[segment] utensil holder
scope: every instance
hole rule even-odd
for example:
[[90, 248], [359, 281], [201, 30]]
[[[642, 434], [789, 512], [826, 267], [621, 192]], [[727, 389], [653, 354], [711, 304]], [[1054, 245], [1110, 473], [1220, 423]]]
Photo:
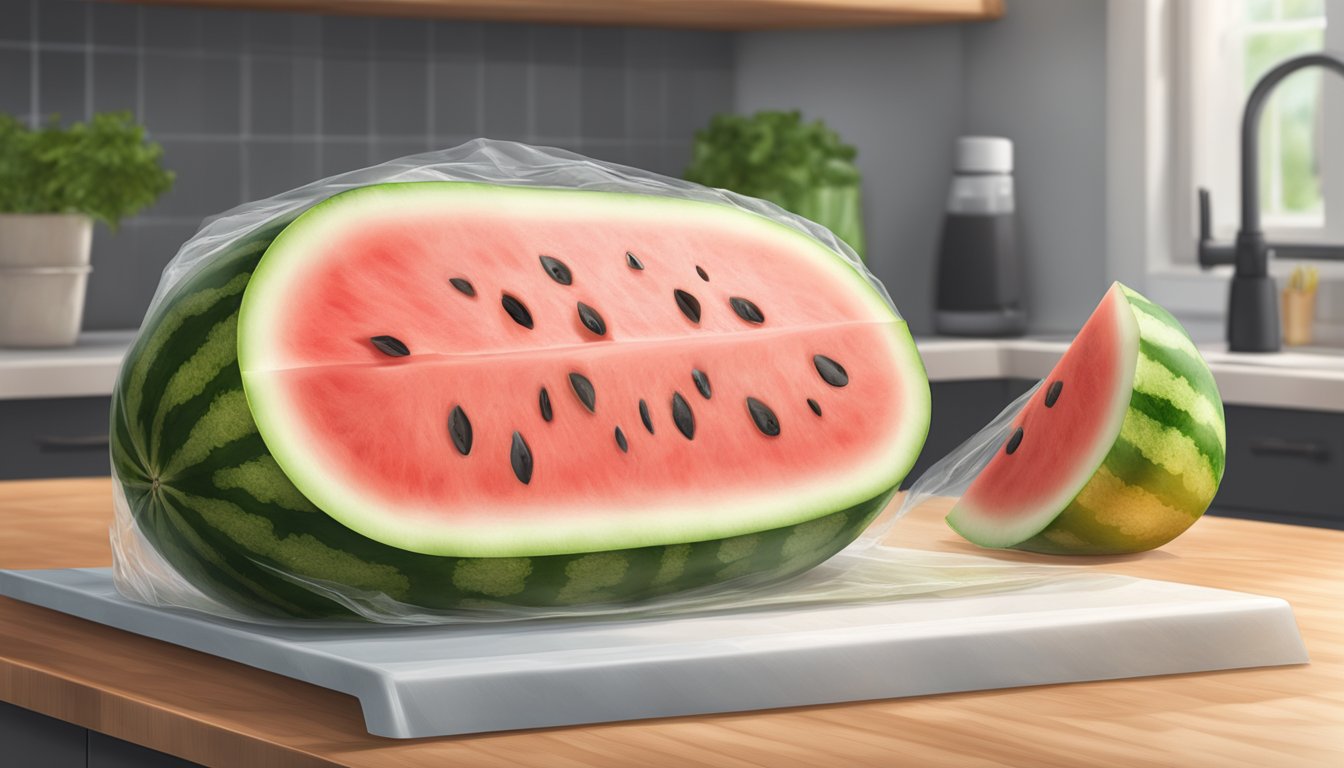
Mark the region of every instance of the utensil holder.
[[1313, 327], [1316, 291], [1305, 291], [1288, 289], [1282, 292], [1282, 322], [1284, 344], [1288, 346], [1299, 346], [1311, 344], [1313, 340]]

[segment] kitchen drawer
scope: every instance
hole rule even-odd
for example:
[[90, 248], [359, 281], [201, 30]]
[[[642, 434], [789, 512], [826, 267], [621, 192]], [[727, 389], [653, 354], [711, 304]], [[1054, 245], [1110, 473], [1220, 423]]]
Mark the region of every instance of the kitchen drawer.
[[87, 733], [84, 728], [4, 702], [0, 701], [0, 749], [4, 750], [0, 765], [11, 766], [32, 766], [36, 768], [87, 768]]
[[95, 731], [88, 731], [87, 768], [203, 768], [199, 764], [111, 737]]
[[1241, 406], [1226, 406], [1228, 452], [1226, 472], [1210, 513], [1344, 529], [1344, 414]]
[[9, 479], [109, 475], [108, 440], [110, 397], [87, 397], [32, 400], [0, 400], [0, 480]]

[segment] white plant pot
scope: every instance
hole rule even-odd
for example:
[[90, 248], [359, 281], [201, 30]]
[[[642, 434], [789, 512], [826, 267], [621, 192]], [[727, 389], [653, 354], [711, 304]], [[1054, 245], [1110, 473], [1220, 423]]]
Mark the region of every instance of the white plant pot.
[[80, 214], [25, 214], [1, 213], [0, 218], [0, 346], [19, 347], [42, 347], [69, 346], [75, 343], [81, 324], [88, 276], [92, 233], [92, 219]]

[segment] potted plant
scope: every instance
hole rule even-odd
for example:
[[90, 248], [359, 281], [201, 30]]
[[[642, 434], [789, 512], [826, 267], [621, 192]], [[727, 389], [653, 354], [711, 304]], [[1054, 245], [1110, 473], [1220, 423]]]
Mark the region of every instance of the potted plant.
[[0, 115], [0, 346], [67, 346], [74, 343], [80, 327], [88, 274], [93, 221], [100, 221], [115, 231], [122, 219], [155, 202], [171, 185], [174, 176], [161, 166], [162, 147], [145, 139], [144, 130], [127, 112], [96, 114], [90, 121], [63, 128], [54, 122], [34, 130], [9, 115]]
[[853, 162], [857, 152], [819, 119], [806, 124], [798, 111], [761, 111], [750, 117], [725, 113], [713, 117], [709, 125], [695, 134], [692, 163], [683, 175], [687, 180], [768, 200], [791, 212], [825, 226], [863, 258], [866, 250], [861, 208], [860, 174]]

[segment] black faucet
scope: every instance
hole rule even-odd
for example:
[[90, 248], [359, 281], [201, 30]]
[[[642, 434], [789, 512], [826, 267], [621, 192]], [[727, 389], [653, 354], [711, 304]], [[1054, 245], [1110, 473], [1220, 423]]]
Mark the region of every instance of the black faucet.
[[[1281, 338], [1276, 284], [1268, 274], [1268, 259], [1271, 252], [1283, 257], [1304, 260], [1344, 260], [1344, 245], [1271, 244], [1266, 242], [1261, 229], [1258, 190], [1258, 129], [1264, 104], [1272, 90], [1287, 76], [1305, 67], [1320, 66], [1344, 75], [1344, 60], [1318, 52], [1289, 59], [1274, 67], [1257, 82], [1246, 103], [1241, 128], [1241, 222], [1234, 246], [1212, 244], [1210, 232], [1210, 201], [1207, 189], [1199, 189], [1200, 236], [1198, 255], [1202, 268], [1233, 263], [1235, 269], [1230, 288], [1227, 321], [1227, 336], [1230, 350], [1241, 352], [1273, 352], [1279, 350]], [[1344, 190], [1330, 190], [1343, 195]]]

